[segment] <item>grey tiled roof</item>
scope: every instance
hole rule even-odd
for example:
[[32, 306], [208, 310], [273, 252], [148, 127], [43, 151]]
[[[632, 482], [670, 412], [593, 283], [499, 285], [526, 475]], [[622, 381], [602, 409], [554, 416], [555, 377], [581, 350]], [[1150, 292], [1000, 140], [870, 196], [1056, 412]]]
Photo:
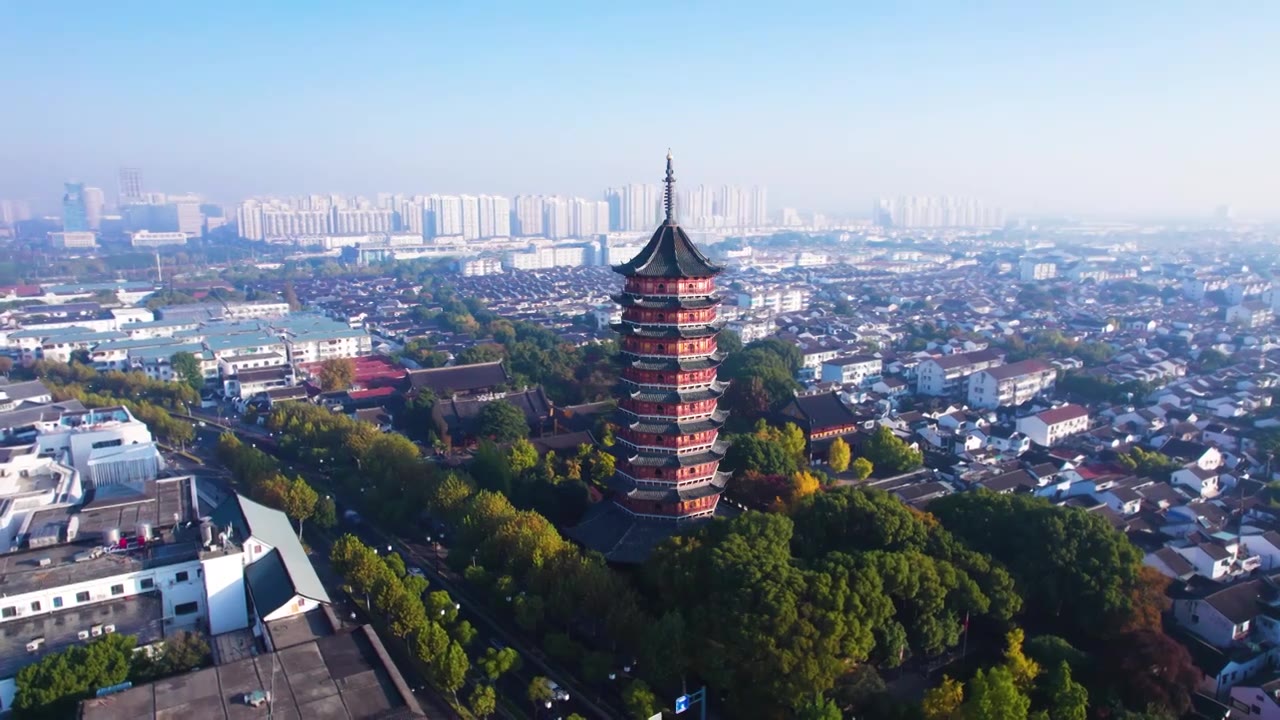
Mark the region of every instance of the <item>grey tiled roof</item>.
[[682, 228], [671, 222], [666, 222], [657, 229], [648, 244], [632, 260], [613, 267], [614, 271], [625, 276], [671, 278], [710, 277], [717, 274], [724, 269], [714, 264], [697, 249]]

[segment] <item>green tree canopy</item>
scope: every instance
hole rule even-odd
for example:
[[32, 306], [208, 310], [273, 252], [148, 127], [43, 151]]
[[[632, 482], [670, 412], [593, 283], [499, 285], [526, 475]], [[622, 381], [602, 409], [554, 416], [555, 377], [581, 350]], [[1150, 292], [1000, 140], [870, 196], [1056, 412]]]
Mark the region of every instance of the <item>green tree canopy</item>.
[[508, 443], [527, 436], [529, 432], [528, 424], [523, 412], [514, 405], [504, 400], [494, 400], [486, 403], [480, 412], [478, 422], [478, 431], [479, 435], [499, 443]]
[[203, 389], [205, 381], [200, 362], [191, 352], [176, 352], [170, 359], [171, 369], [175, 375], [197, 392]]
[[885, 472], [893, 474], [905, 473], [919, 468], [924, 460], [920, 451], [913, 449], [903, 440], [897, 437], [888, 426], [880, 425], [864, 443], [863, 454], [875, 467]]

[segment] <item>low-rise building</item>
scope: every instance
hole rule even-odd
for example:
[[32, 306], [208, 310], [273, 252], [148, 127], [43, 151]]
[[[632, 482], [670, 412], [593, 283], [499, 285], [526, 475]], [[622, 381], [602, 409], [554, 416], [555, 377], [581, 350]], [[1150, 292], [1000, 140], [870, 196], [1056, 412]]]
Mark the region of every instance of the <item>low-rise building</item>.
[[1043, 412], [1018, 419], [1017, 424], [1018, 430], [1030, 438], [1032, 442], [1045, 447], [1051, 447], [1067, 437], [1087, 431], [1089, 427], [1089, 415], [1086, 408], [1074, 404], [1067, 404]]
[[1056, 369], [1043, 361], [1031, 359], [978, 371], [968, 378], [968, 402], [972, 407], [991, 408], [1021, 405], [1053, 387], [1056, 380]]
[[868, 385], [878, 380], [882, 373], [882, 362], [880, 358], [868, 355], [857, 355], [849, 357], [839, 357], [825, 361], [822, 365], [820, 378], [821, 382], [834, 382], [844, 384]]
[[917, 392], [924, 395], [945, 396], [964, 391], [967, 378], [976, 372], [1001, 365], [1005, 362], [1003, 354], [993, 348], [975, 352], [950, 354], [925, 359], [919, 363], [916, 370]]

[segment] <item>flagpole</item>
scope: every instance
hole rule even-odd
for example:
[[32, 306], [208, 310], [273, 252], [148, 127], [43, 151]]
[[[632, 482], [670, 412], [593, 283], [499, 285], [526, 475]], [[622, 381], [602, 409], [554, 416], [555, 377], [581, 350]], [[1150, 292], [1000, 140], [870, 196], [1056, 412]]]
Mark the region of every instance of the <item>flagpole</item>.
[[967, 656], [967, 646], [969, 626], [970, 616], [967, 610], [964, 623], [963, 632], [962, 659]]

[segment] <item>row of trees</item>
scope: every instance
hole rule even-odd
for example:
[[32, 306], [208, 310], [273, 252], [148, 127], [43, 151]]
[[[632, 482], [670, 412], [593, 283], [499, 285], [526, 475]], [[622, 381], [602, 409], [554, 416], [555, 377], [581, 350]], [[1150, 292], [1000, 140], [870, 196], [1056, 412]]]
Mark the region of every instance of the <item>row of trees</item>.
[[237, 483], [248, 490], [248, 494], [262, 504], [280, 510], [297, 523], [299, 537], [301, 539], [304, 521], [312, 520], [321, 528], [333, 527], [337, 521], [335, 503], [329, 495], [321, 496], [300, 475], [290, 478], [281, 472], [278, 463], [266, 453], [242, 442], [234, 434], [227, 432], [220, 436], [217, 449], [218, 459], [232, 474]]
[[1066, 660], [1060, 660], [1045, 673], [1040, 663], [1023, 653], [1023, 630], [1017, 629], [1008, 632], [1004, 661], [997, 665], [979, 670], [964, 684], [944, 675], [942, 684], [928, 691], [922, 701], [922, 711], [925, 720], [989, 720], [994, 718], [1020, 720], [1033, 716], [1039, 720], [1085, 720], [1088, 714], [1088, 690], [1073, 679], [1071, 667]]
[[[396, 552], [382, 555], [349, 533], [336, 540], [331, 549], [330, 559], [353, 595], [365, 597], [369, 609], [385, 618], [390, 632], [409, 647], [417, 658], [428, 668], [430, 680], [457, 700], [457, 692], [464, 686], [471, 664], [466, 649], [477, 633], [469, 622], [459, 617], [456, 604], [445, 590], [427, 593], [429, 585], [425, 578], [409, 573], [401, 557]], [[473, 709], [484, 718], [495, 710], [482, 690], [472, 698], [481, 700]]]
[[17, 690], [12, 709], [17, 719], [58, 720], [76, 716], [76, 705], [100, 689], [128, 681], [143, 682], [186, 672], [210, 663], [211, 655], [208, 643], [201, 634], [177, 631], [150, 653], [136, 652], [137, 638], [126, 634], [108, 634], [83, 645], [74, 645], [64, 650], [47, 654], [38, 661], [27, 665], [20, 670], [16, 678]]

